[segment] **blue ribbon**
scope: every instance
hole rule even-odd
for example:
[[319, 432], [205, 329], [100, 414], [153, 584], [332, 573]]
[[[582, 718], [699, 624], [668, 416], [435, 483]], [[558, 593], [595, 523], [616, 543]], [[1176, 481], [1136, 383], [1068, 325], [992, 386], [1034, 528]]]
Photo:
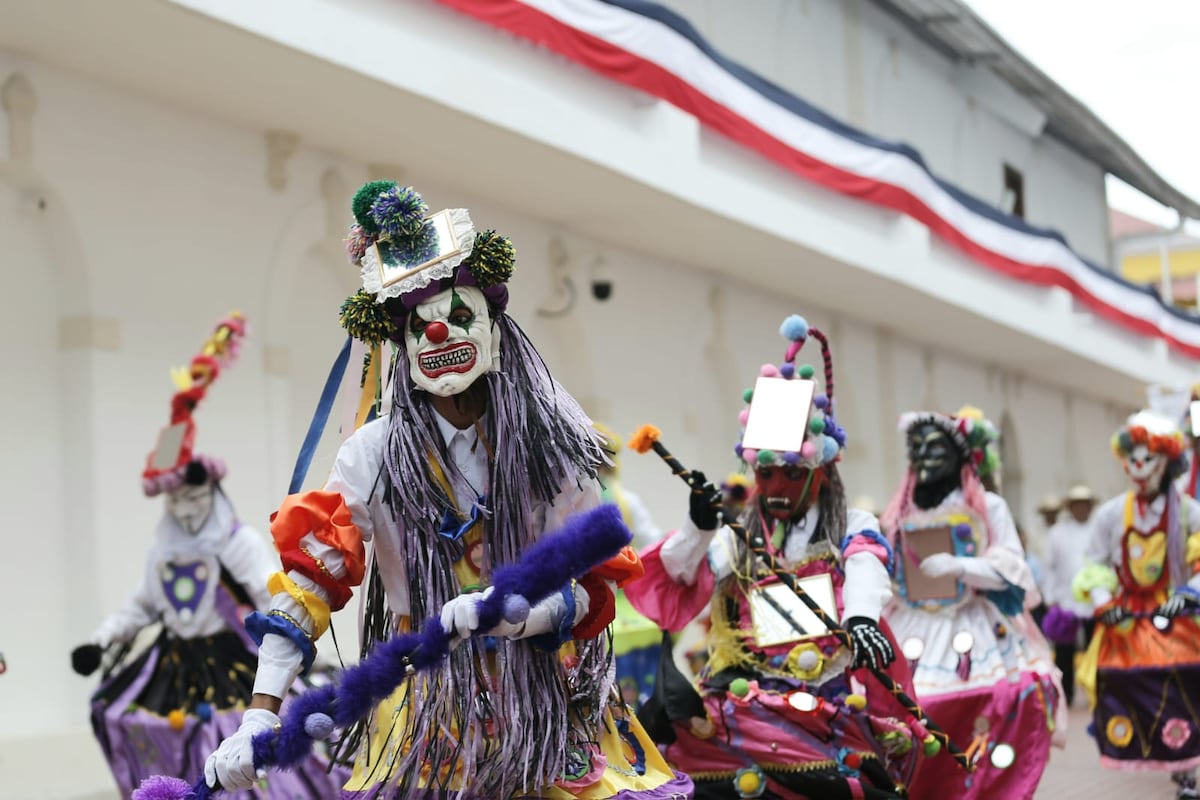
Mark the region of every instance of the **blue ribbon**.
[[289, 495], [299, 492], [307, 475], [313, 457], [326, 426], [349, 360], [352, 341], [352, 337], [348, 336], [332, 366], [297, 458], [288, 491]]
[[440, 536], [456, 541], [460, 540], [479, 520], [481, 516], [481, 506], [486, 505], [487, 495], [481, 495], [472, 506], [469, 516], [465, 521], [460, 520], [454, 509], [448, 507], [445, 512], [438, 532]]

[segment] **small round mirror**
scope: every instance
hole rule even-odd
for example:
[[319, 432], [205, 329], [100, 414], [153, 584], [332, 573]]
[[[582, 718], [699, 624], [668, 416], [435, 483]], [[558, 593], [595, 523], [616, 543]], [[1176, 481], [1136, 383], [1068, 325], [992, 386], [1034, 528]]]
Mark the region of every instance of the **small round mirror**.
[[993, 766], [999, 769], [1006, 769], [1014, 763], [1015, 759], [1015, 751], [1013, 747], [1007, 744], [998, 744], [994, 748], [991, 754], [990, 759]]

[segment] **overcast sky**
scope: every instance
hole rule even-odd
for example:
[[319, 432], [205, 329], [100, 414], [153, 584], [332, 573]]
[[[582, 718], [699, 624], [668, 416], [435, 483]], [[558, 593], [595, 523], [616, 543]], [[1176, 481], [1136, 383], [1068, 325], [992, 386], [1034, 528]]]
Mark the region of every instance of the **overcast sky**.
[[[989, 25], [1064, 88], [1085, 103], [1173, 185], [1193, 198], [1200, 198], [1200, 99], [1195, 89], [1200, 58], [1200, 0], [965, 0]], [[1110, 205], [1165, 225], [1174, 222], [1176, 216], [1119, 182], [1109, 178]]]

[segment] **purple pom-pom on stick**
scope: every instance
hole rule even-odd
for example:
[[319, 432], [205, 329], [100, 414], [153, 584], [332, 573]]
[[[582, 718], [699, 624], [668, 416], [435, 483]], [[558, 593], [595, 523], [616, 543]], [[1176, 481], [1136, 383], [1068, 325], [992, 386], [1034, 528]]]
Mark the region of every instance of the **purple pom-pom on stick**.
[[318, 740], [327, 740], [332, 733], [334, 728], [333, 720], [329, 715], [319, 712], [308, 714], [304, 721], [304, 731], [311, 739]]
[[163, 776], [151, 776], [144, 781], [139, 788], [132, 793], [132, 800], [190, 800], [195, 796], [191, 785], [179, 778]]
[[511, 624], [517, 624], [523, 622], [528, 618], [530, 611], [530, 605], [527, 599], [522, 595], [518, 594], [514, 594], [504, 598], [503, 615], [505, 620]]

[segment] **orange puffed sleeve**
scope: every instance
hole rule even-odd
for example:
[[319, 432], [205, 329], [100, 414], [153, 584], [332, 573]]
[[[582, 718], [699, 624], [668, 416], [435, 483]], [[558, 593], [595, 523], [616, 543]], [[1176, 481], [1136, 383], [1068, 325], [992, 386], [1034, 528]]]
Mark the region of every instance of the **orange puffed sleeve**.
[[365, 568], [365, 551], [361, 533], [352, 520], [350, 512], [339, 492], [311, 491], [288, 496], [271, 518], [271, 533], [280, 553], [286, 553], [300, 549], [300, 540], [310, 532], [322, 543], [336, 549], [342, 554], [347, 573], [340, 581], [349, 586], [357, 586], [363, 579]]
[[593, 569], [588, 573], [606, 580], [615, 582], [619, 588], [623, 588], [629, 583], [643, 576], [644, 572], [644, 567], [638, 554], [631, 546], [626, 546], [614, 557]]

